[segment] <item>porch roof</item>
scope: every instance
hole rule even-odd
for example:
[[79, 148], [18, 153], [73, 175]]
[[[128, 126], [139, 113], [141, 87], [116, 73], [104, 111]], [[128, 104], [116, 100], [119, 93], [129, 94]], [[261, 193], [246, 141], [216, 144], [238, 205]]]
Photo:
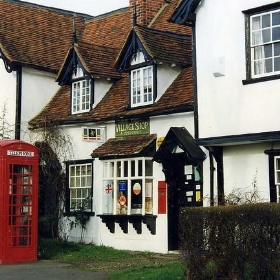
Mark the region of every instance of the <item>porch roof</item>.
[[104, 144], [93, 151], [91, 155], [94, 158], [112, 158], [126, 156], [149, 156], [147, 155], [153, 156], [155, 149], [155, 142], [157, 137], [156, 134], [152, 134], [148, 135], [143, 135], [124, 137], [120, 137], [108, 139]]
[[155, 155], [153, 159], [155, 161], [161, 163], [165, 160], [169, 158], [171, 154], [184, 154], [190, 161], [194, 161], [205, 160], [206, 156], [195, 140], [185, 127], [171, 127], [161, 145]]

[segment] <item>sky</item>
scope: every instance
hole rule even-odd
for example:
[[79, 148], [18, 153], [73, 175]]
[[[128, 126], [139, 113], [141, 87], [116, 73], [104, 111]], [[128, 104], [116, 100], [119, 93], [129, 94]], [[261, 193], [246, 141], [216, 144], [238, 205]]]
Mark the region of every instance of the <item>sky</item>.
[[24, 2], [29, 2], [42, 5], [47, 6], [73, 11], [81, 13], [83, 13], [95, 16], [121, 8], [130, 6], [129, 5], [129, 0], [21, 0]]

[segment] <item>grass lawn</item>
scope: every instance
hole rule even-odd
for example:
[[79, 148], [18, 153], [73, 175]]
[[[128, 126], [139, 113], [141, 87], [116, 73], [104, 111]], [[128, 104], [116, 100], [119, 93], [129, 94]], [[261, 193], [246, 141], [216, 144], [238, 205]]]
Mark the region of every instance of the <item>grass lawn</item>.
[[138, 280], [142, 279], [149, 280], [172, 280], [185, 279], [184, 272], [184, 266], [181, 257], [178, 255], [165, 255], [146, 252], [137, 252], [118, 250], [108, 247], [73, 243], [50, 239], [51, 240], [45, 240], [45, 239], [40, 242], [40, 258], [69, 263], [79, 268], [94, 271], [102, 271], [108, 273], [108, 280], [128, 280]]

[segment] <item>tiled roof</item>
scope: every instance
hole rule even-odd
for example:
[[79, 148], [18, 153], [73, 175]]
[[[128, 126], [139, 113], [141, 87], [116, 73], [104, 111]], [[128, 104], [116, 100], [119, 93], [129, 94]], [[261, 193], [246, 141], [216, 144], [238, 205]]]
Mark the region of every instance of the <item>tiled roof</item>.
[[191, 51], [192, 49], [192, 42], [190, 37], [184, 36], [178, 36], [174, 33], [164, 32], [160, 32], [154, 29], [150, 29], [138, 26], [136, 26], [135, 31], [138, 36], [143, 44], [146, 50], [153, 59], [153, 60], [166, 62], [173, 63], [177, 63], [184, 66], [191, 65], [192, 61]]
[[63, 124], [79, 122], [94, 122], [112, 120], [116, 118], [123, 117], [149, 116], [179, 112], [184, 112], [193, 110], [193, 75], [192, 68], [188, 67], [182, 71], [172, 84], [168, 88], [160, 99], [152, 105], [138, 108], [129, 108], [129, 101], [128, 97], [129, 87], [128, 88], [129, 80], [128, 75], [116, 82], [114, 84], [94, 109], [87, 113], [71, 115], [70, 112], [70, 86], [62, 86], [57, 93], [47, 106], [33, 119], [29, 123], [32, 128], [44, 125], [46, 122], [53, 121], [57, 123]]
[[151, 24], [149, 27], [160, 30], [165, 31], [173, 32], [179, 34], [185, 34], [192, 35], [192, 30], [190, 27], [186, 26], [181, 26], [177, 24], [170, 22], [170, 19], [178, 6], [179, 5], [180, 5], [181, 0], [172, 0], [170, 4], [166, 5], [164, 11], [157, 16], [155, 20]]
[[[115, 156], [119, 156], [117, 157], [131, 155], [137, 155], [141, 154], [146, 147], [147, 149], [150, 145], [155, 143], [155, 141], [157, 137], [154, 133], [149, 135], [145, 135], [125, 137], [123, 139], [122, 137], [116, 138], [112, 138], [108, 140], [102, 145], [93, 151], [91, 155], [94, 158], [98, 158], [106, 156], [106, 157], [111, 158]], [[154, 149], [155, 149], [155, 145], [154, 145]]]
[[[53, 98], [37, 116], [31, 120], [29, 124], [33, 128], [44, 125], [46, 121], [51, 121], [63, 124], [81, 122], [101, 122], [115, 119], [121, 117], [127, 118], [141, 116], [150, 116], [180, 112], [184, 112], [193, 110], [193, 85], [192, 68], [189, 66], [183, 70], [158, 101], [151, 105], [137, 108], [130, 108], [129, 103], [129, 77], [126, 73], [121, 79], [116, 81], [100, 102], [89, 113], [77, 114], [71, 115], [70, 110], [71, 102], [70, 98], [71, 94], [69, 86], [65, 85], [57, 92]], [[97, 76], [99, 71], [100, 76], [112, 75], [114, 76], [116, 72], [112, 69], [113, 63], [110, 65], [112, 59], [118, 57], [113, 53], [116, 50], [120, 51], [124, 45], [128, 36], [129, 32], [132, 28], [132, 9], [125, 8], [92, 19], [86, 22], [83, 33], [78, 39], [75, 49], [89, 71]], [[166, 4], [165, 7], [153, 22], [152, 26], [164, 31], [165, 33], [137, 26], [135, 28], [141, 38], [147, 49], [153, 57], [168, 61], [177, 62], [184, 65], [189, 65], [191, 60], [189, 50], [191, 49], [190, 38], [185, 34], [189, 34], [189, 27], [181, 26], [167, 22], [177, 5], [178, 0], [173, 0], [170, 4]], [[68, 45], [68, 49], [61, 54], [62, 60], [60, 66], [62, 66], [65, 56], [71, 45]], [[176, 35], [170, 31], [180, 33]], [[112, 56], [108, 55], [112, 50]]]
[[207, 157], [205, 154], [196, 142], [192, 135], [188, 131], [185, 127], [171, 127], [165, 137], [162, 143], [154, 156], [153, 160], [160, 163], [167, 159], [166, 155], [173, 153], [174, 149], [178, 146], [184, 151], [184, 155], [190, 162], [194, 162], [199, 160], [203, 160]]
[[179, 35], [171, 32], [161, 31], [141, 26], [135, 26], [131, 31], [122, 50], [120, 52], [115, 62], [115, 66], [119, 71], [124, 72], [129, 71], [131, 58], [139, 49], [143, 51], [151, 60], [157, 63], [165, 63], [172, 64], [174, 63], [183, 66], [192, 65], [192, 41], [190, 36], [186, 35]]
[[72, 42], [73, 24], [73, 19], [75, 14], [75, 23], [78, 38], [81, 38], [82, 31], [84, 27], [85, 19], [90, 16], [45, 7], [15, 0], [0, 0], [0, 49], [10, 65], [14, 68], [19, 64], [42, 69], [52, 72], [57, 72], [61, 66], [66, 53]]
[[60, 82], [62, 78], [67, 70], [68, 65], [71, 60], [73, 56], [72, 52], [74, 51], [84, 67], [87, 72], [94, 77], [99, 76], [97, 77], [102, 77], [114, 79], [120, 79], [121, 75], [113, 66], [115, 57], [117, 54], [118, 50], [112, 48], [99, 46], [83, 43], [76, 43], [70, 49], [63, 65], [59, 72], [57, 80]]
[[96, 45], [108, 47], [112, 47], [120, 50], [121, 49], [130, 30], [132, 26], [132, 16], [130, 8], [125, 8], [119, 10], [96, 17], [86, 23], [85, 29], [82, 37], [82, 41], [88, 43]]

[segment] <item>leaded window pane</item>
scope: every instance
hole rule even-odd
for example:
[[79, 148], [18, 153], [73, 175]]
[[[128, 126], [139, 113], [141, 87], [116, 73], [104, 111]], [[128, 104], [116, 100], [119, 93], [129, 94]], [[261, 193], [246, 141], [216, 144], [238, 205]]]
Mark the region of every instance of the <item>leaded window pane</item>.
[[276, 71], [280, 71], [280, 57], [278, 57], [274, 59], [274, 70]]
[[[70, 193], [70, 208], [73, 209], [77, 209], [82, 206], [83, 203], [89, 198], [91, 194], [92, 182], [92, 164], [90, 163], [91, 164], [87, 164], [73, 165], [69, 166], [69, 179], [70, 185], [69, 183]], [[90, 210], [90, 205], [86, 206], [87, 209]]]
[[86, 112], [90, 109], [91, 99], [91, 85], [90, 80], [80, 80], [82, 81], [73, 82], [72, 87], [72, 113]]
[[273, 67], [272, 63], [272, 59], [266, 59], [265, 62], [265, 73], [273, 72], [272, 71]]
[[267, 15], [262, 16], [262, 28], [270, 27], [270, 21], [271, 23], [270, 18], [270, 14], [265, 14]]
[[149, 67], [145, 67], [135, 70], [134, 69], [131, 73], [131, 84], [132, 86], [131, 91], [131, 95], [132, 105], [142, 105], [151, 104], [153, 100], [153, 80], [152, 76], [153, 76], [152, 66], [147, 66]]
[[272, 13], [272, 23], [273, 27], [275, 25], [280, 25], [280, 12], [274, 12], [276, 13]]
[[252, 72], [252, 76], [264, 76], [272, 74], [279, 74], [280, 70], [279, 66], [280, 46], [280, 10], [263, 13], [263, 14], [254, 16], [251, 17], [251, 46]]
[[280, 27], [279, 26], [277, 27], [272, 28], [272, 40], [275, 41], [280, 39]]

